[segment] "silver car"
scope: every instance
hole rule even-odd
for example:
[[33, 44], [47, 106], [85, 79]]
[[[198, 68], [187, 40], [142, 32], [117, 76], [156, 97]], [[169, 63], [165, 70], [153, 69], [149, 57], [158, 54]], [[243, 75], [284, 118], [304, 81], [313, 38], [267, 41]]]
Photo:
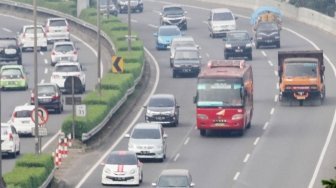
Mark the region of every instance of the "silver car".
[[73, 42], [71, 41], [62, 41], [58, 42], [53, 43], [53, 47], [51, 53], [51, 65], [54, 66], [57, 62], [64, 61], [70, 61], [77, 62], [78, 60], [78, 52], [77, 48]]
[[130, 135], [126, 133], [125, 137], [129, 138], [128, 149], [130, 151], [132, 151], [136, 153], [139, 159], [159, 159], [162, 163], [166, 157], [166, 151], [167, 145], [166, 140], [167, 136], [164, 132], [162, 125], [157, 123], [139, 123], [134, 126], [134, 127]]
[[192, 182], [192, 177], [188, 169], [164, 169], [161, 173], [157, 181], [153, 183], [152, 184], [153, 187], [160, 188], [173, 187], [186, 188], [190, 188], [195, 186], [195, 183]]
[[70, 39], [70, 30], [69, 25], [66, 19], [64, 18], [49, 18], [46, 20], [45, 29], [47, 37], [47, 41], [50, 43], [55, 41], [64, 40], [69, 41]]

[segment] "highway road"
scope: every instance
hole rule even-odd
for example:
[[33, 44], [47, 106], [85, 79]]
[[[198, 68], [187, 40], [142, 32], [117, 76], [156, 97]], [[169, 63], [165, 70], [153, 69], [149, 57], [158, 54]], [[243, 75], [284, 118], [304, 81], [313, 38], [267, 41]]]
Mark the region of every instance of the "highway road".
[[[326, 57], [326, 83], [327, 93], [325, 103], [321, 106], [309, 104], [293, 106], [283, 105], [278, 102], [277, 73], [277, 49], [253, 49], [253, 61], [247, 62], [252, 65], [254, 77], [254, 115], [251, 127], [242, 138], [235, 135], [214, 132], [205, 138], [199, 135], [199, 131], [195, 129], [195, 107], [191, 100], [195, 93], [196, 78], [179, 78], [173, 79], [169, 64], [169, 51], [156, 51], [153, 34], [159, 23], [159, 11], [163, 5], [173, 3], [182, 3], [176, 0], [162, 1], [146, 0], [144, 12], [139, 14], [132, 14], [132, 29], [137, 32], [155, 59], [150, 68], [154, 69], [157, 62], [159, 79], [158, 85], [153, 84], [156, 93], [171, 93], [175, 95], [181, 107], [180, 112], [180, 123], [178, 127], [165, 128], [168, 138], [168, 151], [167, 158], [163, 163], [149, 162], [144, 162], [144, 181], [140, 187], [149, 187], [163, 169], [170, 168], [186, 168], [190, 170], [197, 187], [212, 187], [216, 188], [229, 187], [239, 188], [300, 187], [321, 187], [319, 180], [332, 177], [336, 174], [332, 170], [335, 163], [335, 136], [329, 132], [333, 130], [335, 109], [335, 94], [334, 84], [335, 76], [333, 60], [335, 61], [336, 55], [333, 51], [333, 45], [336, 40], [335, 36], [292, 20], [284, 19], [284, 28], [281, 34], [281, 50], [311, 50], [319, 48], [324, 50]], [[210, 7], [225, 7], [222, 5], [192, 1], [183, 1], [188, 12], [188, 29], [185, 35], [192, 35], [201, 48], [204, 65], [210, 59], [223, 59], [223, 42], [219, 39], [211, 39], [208, 32], [206, 22]], [[127, 140], [121, 138], [132, 124], [130, 119], [121, 125], [124, 129], [114, 134], [106, 141], [107, 145], [101, 147], [90, 157], [85, 158], [86, 165], [83, 171], [79, 170], [72, 180], [68, 178], [71, 187], [101, 187], [101, 178], [102, 168], [99, 164], [110, 150], [127, 150]], [[252, 34], [248, 18], [252, 10], [229, 7], [238, 17], [238, 29], [246, 29]], [[332, 139], [327, 151], [320, 161], [320, 157], [328, 137]], [[139, 119], [134, 119], [134, 122], [144, 122], [144, 113], [139, 107]], [[127, 15], [118, 15], [121, 19], [127, 22]]]
[[[28, 73], [29, 85], [29, 89], [25, 91], [2, 91], [1, 112], [1, 116], [2, 122], [6, 122], [10, 119], [12, 112], [16, 106], [23, 105], [30, 102], [30, 93], [34, 85], [34, 59], [33, 52], [23, 52], [23, 65]], [[94, 89], [95, 83], [97, 83], [97, 58], [93, 49], [86, 44], [83, 43], [80, 39], [73, 35], [72, 34], [72, 39], [79, 49], [79, 60], [80, 62], [86, 70], [86, 85], [87, 91]], [[69, 105], [65, 105], [64, 111], [60, 114], [49, 113], [49, 119], [46, 125], [48, 130], [48, 136], [42, 138], [42, 151], [46, 150], [52, 140], [58, 139], [58, 133], [61, 127], [64, 118], [68, 115], [72, 113], [72, 107]], [[25, 25], [33, 24], [32, 21], [3, 15], [0, 15], [0, 36], [16, 36], [24, 24]], [[53, 68], [50, 64], [50, 52], [52, 45], [48, 45], [48, 52], [38, 52], [37, 56], [38, 58], [38, 83], [50, 82], [50, 78]], [[28, 153], [35, 153], [35, 139], [32, 137], [21, 137], [21, 154]], [[10, 171], [13, 167], [15, 163], [15, 160], [4, 156], [4, 160], [2, 161], [3, 167], [3, 173]], [[57, 148], [52, 148], [47, 151], [55, 150]]]

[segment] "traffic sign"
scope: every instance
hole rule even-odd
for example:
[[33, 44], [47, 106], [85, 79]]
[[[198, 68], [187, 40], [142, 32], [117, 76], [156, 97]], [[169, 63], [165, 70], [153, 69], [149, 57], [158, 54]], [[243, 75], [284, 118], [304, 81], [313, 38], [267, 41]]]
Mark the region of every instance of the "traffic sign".
[[[41, 107], [38, 107], [37, 112], [39, 113], [37, 114], [38, 120], [37, 118], [38, 125], [45, 125], [48, 120], [48, 112], [45, 108]], [[31, 118], [34, 123], [35, 121], [35, 109], [34, 109], [31, 114]]]
[[124, 71], [124, 61], [122, 57], [116, 56], [112, 56], [112, 72], [117, 73], [125, 72]]
[[86, 105], [76, 105], [76, 116], [85, 117], [86, 115]]

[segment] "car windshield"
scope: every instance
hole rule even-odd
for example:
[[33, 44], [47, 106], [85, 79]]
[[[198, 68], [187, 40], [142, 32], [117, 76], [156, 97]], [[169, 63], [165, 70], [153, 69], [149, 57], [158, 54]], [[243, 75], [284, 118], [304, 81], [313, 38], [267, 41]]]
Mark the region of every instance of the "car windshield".
[[109, 155], [106, 163], [109, 164], [115, 164], [119, 165], [117, 164], [124, 165], [136, 165], [138, 163], [136, 155], [130, 154], [118, 154], [114, 153]]
[[161, 132], [157, 129], [141, 129], [137, 128], [133, 130], [131, 137], [133, 139], [159, 139], [161, 138], [160, 133]]
[[31, 111], [29, 110], [19, 110], [21, 111], [17, 111], [14, 113], [14, 117], [17, 118], [27, 118], [31, 117]]
[[48, 95], [56, 93], [55, 86], [49, 85], [45, 85], [43, 86], [38, 86], [38, 94], [39, 96], [44, 95]]
[[160, 28], [159, 31], [159, 36], [177, 36], [181, 35], [181, 34], [180, 30], [176, 27], [171, 27], [167, 28], [167, 27], [165, 28]]
[[4, 79], [14, 79], [21, 78], [23, 77], [22, 73], [20, 69], [6, 69], [2, 70], [1, 74], [1, 78]]
[[165, 9], [164, 7], [163, 14], [166, 15], [180, 15], [184, 13], [184, 10], [180, 7], [166, 7]]
[[[34, 34], [34, 27], [28, 27], [30, 28], [26, 28], [25, 33], [28, 34]], [[37, 27], [36, 32], [39, 33], [44, 33], [43, 29], [41, 28], [43, 27]]]
[[163, 187], [185, 187], [189, 186], [188, 183], [188, 178], [185, 176], [161, 176], [158, 181], [158, 186]]
[[248, 33], [244, 32], [231, 32], [227, 34], [227, 41], [240, 41], [249, 40], [249, 36]]
[[16, 40], [12, 39], [14, 40], [0, 40], [0, 48], [6, 48], [10, 46], [15, 47], [17, 46]]
[[64, 53], [67, 52], [73, 51], [74, 49], [73, 45], [69, 44], [60, 44], [55, 46], [55, 51]]
[[189, 50], [190, 51], [184, 50], [177, 50], [175, 53], [175, 60], [195, 60], [199, 59], [199, 56], [197, 51]]
[[317, 75], [317, 63], [301, 62], [297, 62], [299, 63], [290, 63], [286, 64], [285, 68], [284, 73], [286, 76], [287, 77], [316, 77]]
[[64, 20], [51, 20], [49, 24], [49, 26], [55, 26], [53, 27], [63, 26], [67, 26], [66, 21]]
[[278, 28], [276, 24], [274, 23], [260, 23], [257, 28], [257, 31], [269, 31], [278, 30]]
[[216, 21], [221, 21], [234, 20], [233, 15], [229, 12], [223, 12], [221, 13], [214, 13], [213, 16], [213, 20]]
[[174, 100], [173, 100], [169, 98], [164, 98], [155, 97], [151, 98], [149, 102], [148, 107], [174, 107], [175, 105]]
[[79, 66], [71, 65], [58, 65], [57, 67], [56, 65], [55, 72], [80, 72], [80, 71], [78, 67]]
[[174, 48], [182, 46], [188, 47], [192, 47], [196, 46], [195, 42], [193, 41], [175, 41], [177, 42], [172, 42], [172, 47]]
[[217, 78], [204, 78], [199, 80], [197, 86], [198, 97], [197, 106], [208, 107], [235, 107], [239, 107], [243, 105], [243, 96], [241, 91], [243, 87], [242, 84], [242, 80], [239, 78], [215, 79]]

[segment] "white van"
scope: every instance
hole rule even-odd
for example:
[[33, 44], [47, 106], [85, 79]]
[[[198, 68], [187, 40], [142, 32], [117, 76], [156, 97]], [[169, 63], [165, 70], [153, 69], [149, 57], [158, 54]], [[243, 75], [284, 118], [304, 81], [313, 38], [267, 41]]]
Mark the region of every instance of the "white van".
[[219, 8], [215, 9], [211, 9], [210, 11], [210, 14], [208, 20], [208, 25], [210, 33], [210, 37], [214, 38], [218, 36], [223, 36], [225, 37], [227, 32], [236, 29], [236, 21], [237, 17], [235, 17], [231, 10], [230, 10], [226, 8]]

